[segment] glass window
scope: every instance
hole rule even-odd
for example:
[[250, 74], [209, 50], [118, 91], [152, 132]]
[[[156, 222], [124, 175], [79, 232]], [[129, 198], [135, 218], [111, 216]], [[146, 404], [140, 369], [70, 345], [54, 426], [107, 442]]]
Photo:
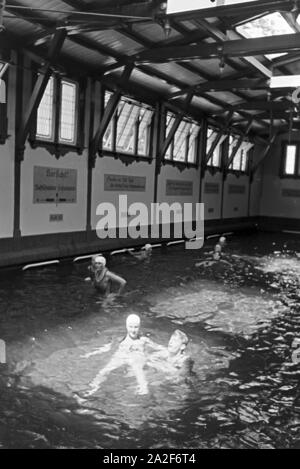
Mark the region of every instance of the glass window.
[[[150, 150], [150, 141], [153, 110], [142, 104], [126, 98], [121, 98], [114, 114], [105, 132], [102, 144], [104, 149], [135, 155], [136, 154], [142, 156], [149, 156]], [[105, 94], [105, 107], [107, 105], [112, 93], [107, 91]]]
[[[237, 27], [236, 31], [246, 38], [252, 38], [267, 37], [277, 35], [292, 34], [296, 32], [288, 23], [279, 12], [273, 12], [275, 13], [268, 14], [256, 19], [243, 24]], [[265, 55], [271, 60], [272, 59], [287, 54], [285, 53], [276, 53], [274, 54], [269, 54]]]
[[192, 124], [189, 131], [188, 148], [188, 162], [190, 163], [194, 163], [194, 165], [197, 161], [198, 140], [200, 131], [200, 127], [196, 124]]
[[137, 123], [139, 112], [139, 107], [133, 104], [125, 102], [126, 103], [121, 102], [119, 106], [119, 110], [117, 124], [116, 150], [122, 152], [134, 154], [135, 152], [135, 144], [137, 128]]
[[[103, 143], [102, 141], [103, 147], [104, 149], [111, 150], [113, 149], [113, 137], [112, 139], [113, 133], [113, 118], [112, 118], [104, 134], [103, 139]], [[110, 98], [112, 95], [113, 94], [107, 91], [106, 90], [104, 97], [104, 106], [106, 107]]]
[[138, 147], [138, 154], [145, 156], [149, 155], [150, 149], [151, 126], [152, 122], [153, 111], [146, 109], [141, 108], [139, 116], [139, 124]]
[[68, 81], [62, 80], [61, 85], [61, 102], [60, 117], [59, 140], [63, 143], [75, 143], [76, 135], [76, 116], [77, 94], [77, 85]]
[[297, 145], [287, 145], [286, 147], [286, 151], [285, 164], [284, 173], [287, 175], [295, 175], [297, 149]]
[[[166, 139], [172, 127], [175, 120], [175, 115], [172, 114], [168, 112], [166, 118], [165, 137]], [[171, 143], [167, 149], [165, 155], [165, 159], [172, 159], [173, 150], [173, 146], [174, 142], [171, 142]]]
[[53, 77], [50, 77], [45, 91], [37, 111], [37, 129], [36, 133], [37, 137], [43, 139], [52, 140], [54, 137], [54, 81]]
[[182, 121], [179, 126], [175, 134], [174, 141], [173, 159], [174, 161], [178, 161], [185, 162], [186, 158], [187, 148], [187, 138], [189, 134], [189, 130], [191, 125], [192, 124], [186, 121]]
[[[58, 143], [74, 145], [77, 141], [77, 130], [78, 108], [78, 84], [67, 80], [62, 80], [52, 76], [49, 80], [46, 88], [37, 111], [36, 136], [39, 139]], [[59, 91], [60, 101], [55, 97]], [[58, 119], [58, 130], [56, 124], [56, 119]]]
[[[220, 168], [221, 164], [221, 155], [222, 157], [221, 149], [221, 145], [224, 140], [227, 136], [223, 136], [221, 140], [219, 142], [208, 162], [207, 165], [211, 167]], [[218, 132], [212, 129], [213, 128], [208, 128], [207, 131], [207, 142], [206, 155], [208, 155], [215, 139], [217, 138]]]

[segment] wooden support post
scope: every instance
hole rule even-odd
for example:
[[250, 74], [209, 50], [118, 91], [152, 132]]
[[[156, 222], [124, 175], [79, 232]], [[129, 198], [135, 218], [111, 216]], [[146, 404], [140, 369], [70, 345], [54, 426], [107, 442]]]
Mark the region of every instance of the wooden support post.
[[[109, 124], [118, 105], [121, 95], [121, 89], [119, 89], [112, 94], [106, 106], [101, 120], [98, 128], [93, 138], [91, 145], [91, 157], [96, 158], [97, 153], [99, 149], [100, 142]], [[124, 84], [129, 80], [131, 73], [133, 69], [133, 64], [126, 66], [124, 70], [120, 81]]]
[[209, 151], [206, 157], [205, 163], [205, 167], [206, 166], [213, 154], [219, 143], [221, 139], [223, 134], [227, 132], [228, 128], [230, 127], [231, 121], [233, 115], [233, 111], [230, 111], [228, 116], [227, 119], [227, 124], [223, 127], [220, 130]]
[[249, 119], [247, 126], [244, 133], [241, 135], [238, 141], [236, 146], [234, 147], [226, 165], [226, 170], [228, 170], [232, 163], [234, 159], [245, 138], [248, 134], [251, 128], [253, 122], [253, 118]]
[[264, 161], [265, 159], [268, 155], [275, 141], [277, 136], [277, 132], [275, 132], [271, 138], [267, 146], [264, 151], [262, 156], [259, 162], [251, 169], [250, 176], [250, 180], [252, 183], [255, 174], [258, 169]]
[[153, 151], [152, 155], [155, 160], [154, 188], [153, 201], [155, 203], [157, 203], [158, 178], [159, 177], [160, 169], [159, 150], [161, 143], [163, 128], [163, 109], [162, 105], [159, 101], [156, 106], [155, 114], [154, 118], [153, 139]]
[[183, 116], [189, 105], [193, 97], [193, 90], [191, 90], [187, 95], [187, 96], [184, 102], [184, 107], [183, 111], [176, 115], [175, 121], [174, 121], [172, 126], [168, 134], [163, 142], [159, 152], [159, 157], [161, 162], [162, 162], [166, 152], [173, 139], [178, 128], [182, 120]]

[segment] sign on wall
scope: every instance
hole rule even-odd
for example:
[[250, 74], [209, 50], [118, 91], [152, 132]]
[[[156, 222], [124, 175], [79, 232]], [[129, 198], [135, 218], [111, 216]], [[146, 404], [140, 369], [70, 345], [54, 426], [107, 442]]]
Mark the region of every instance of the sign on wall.
[[231, 194], [245, 194], [246, 192], [246, 187], [243, 185], [230, 184], [228, 187], [228, 193]]
[[76, 203], [77, 197], [77, 170], [73, 169], [62, 169], [34, 166], [33, 183], [34, 188], [33, 193], [33, 203]]
[[219, 194], [220, 185], [217, 183], [205, 183], [204, 189], [204, 193], [207, 194]]
[[193, 194], [193, 183], [192, 181], [170, 180], [166, 180], [166, 196], [192, 196]]
[[145, 192], [146, 188], [146, 177], [134, 176], [124, 175], [104, 174], [104, 191], [131, 192]]
[[282, 189], [282, 196], [285, 197], [293, 197], [299, 198], [300, 196], [300, 190], [298, 189], [292, 189], [284, 188], [286, 189]]

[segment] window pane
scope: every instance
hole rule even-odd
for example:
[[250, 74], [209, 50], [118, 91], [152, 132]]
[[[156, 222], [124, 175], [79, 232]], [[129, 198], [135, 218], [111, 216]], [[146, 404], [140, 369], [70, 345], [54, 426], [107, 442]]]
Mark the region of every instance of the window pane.
[[[166, 120], [166, 126], [165, 137], [166, 139], [168, 135], [173, 124], [175, 120], [175, 116], [173, 114], [169, 113], [167, 113]], [[172, 142], [167, 149], [165, 156], [166, 159], [171, 159], [172, 155], [172, 146], [173, 148]]]
[[[219, 143], [215, 149], [207, 164], [209, 166], [219, 168], [221, 164], [221, 144], [224, 139], [223, 140], [221, 139]], [[207, 135], [207, 144], [206, 155], [208, 155], [213, 144], [213, 143], [217, 137], [218, 132], [210, 128], [208, 128]]]
[[193, 123], [190, 129], [189, 143], [188, 154], [188, 162], [191, 163], [196, 163], [197, 159], [197, 147], [198, 139], [200, 128], [198, 125], [194, 124]]
[[139, 112], [139, 107], [133, 104], [125, 102], [121, 109], [118, 119], [117, 124], [117, 131], [116, 150], [129, 153], [134, 153], [135, 138], [136, 132], [136, 123], [138, 118]]
[[[270, 14], [265, 15], [259, 18], [243, 24], [235, 29], [243, 36], [247, 38], [251, 38], [268, 37], [276, 35], [293, 34], [296, 32], [292, 27], [284, 18], [279, 12], [275, 12]], [[285, 53], [277, 53], [273, 54], [265, 54], [271, 60], [274, 58], [287, 54]]]
[[285, 170], [285, 174], [288, 175], [294, 175], [295, 173], [296, 153], [296, 145], [287, 145], [286, 148]]
[[[239, 150], [236, 154], [229, 168], [230, 169], [237, 171], [240, 171], [241, 165], [241, 155], [240, 148]], [[234, 149], [236, 146], [238, 142], [238, 140], [232, 136], [230, 136], [229, 141], [229, 149], [228, 158], [230, 158]]]
[[179, 126], [175, 134], [174, 147], [174, 154], [173, 158], [175, 161], [179, 161], [184, 162], [186, 158], [187, 143], [187, 139], [191, 125], [191, 123], [184, 121], [182, 121]]
[[[104, 134], [102, 144], [103, 144], [103, 148], [109, 150], [113, 150], [113, 143], [112, 139], [113, 131], [113, 122], [114, 118], [113, 116]], [[110, 98], [112, 95], [112, 93], [107, 91], [105, 93], [104, 102], [104, 106], [106, 107]]]
[[61, 109], [60, 118], [59, 139], [60, 141], [70, 143], [75, 143], [76, 125], [76, 120], [77, 88], [76, 84], [66, 81], [61, 81]]
[[54, 96], [54, 81], [53, 77], [50, 77], [45, 91], [37, 111], [37, 129], [36, 133], [37, 137], [51, 140], [54, 136], [54, 120], [53, 116], [54, 104], [53, 100]]
[[141, 155], [147, 156], [149, 155], [150, 145], [151, 125], [153, 113], [153, 111], [146, 109], [141, 108], [139, 118], [140, 122], [139, 126], [138, 145], [138, 154]]

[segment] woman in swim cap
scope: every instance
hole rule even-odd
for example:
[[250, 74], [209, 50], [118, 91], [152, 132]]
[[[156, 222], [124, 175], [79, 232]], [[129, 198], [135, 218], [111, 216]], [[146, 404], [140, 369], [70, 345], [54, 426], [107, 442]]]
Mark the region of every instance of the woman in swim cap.
[[92, 256], [91, 266], [89, 266], [89, 271], [91, 272], [92, 278], [88, 277], [86, 280], [91, 280], [95, 288], [100, 292], [106, 296], [110, 294], [114, 283], [118, 285], [119, 289], [116, 295], [120, 295], [124, 289], [126, 285], [126, 280], [119, 276], [108, 270], [106, 266], [106, 260], [104, 256], [100, 255]]

